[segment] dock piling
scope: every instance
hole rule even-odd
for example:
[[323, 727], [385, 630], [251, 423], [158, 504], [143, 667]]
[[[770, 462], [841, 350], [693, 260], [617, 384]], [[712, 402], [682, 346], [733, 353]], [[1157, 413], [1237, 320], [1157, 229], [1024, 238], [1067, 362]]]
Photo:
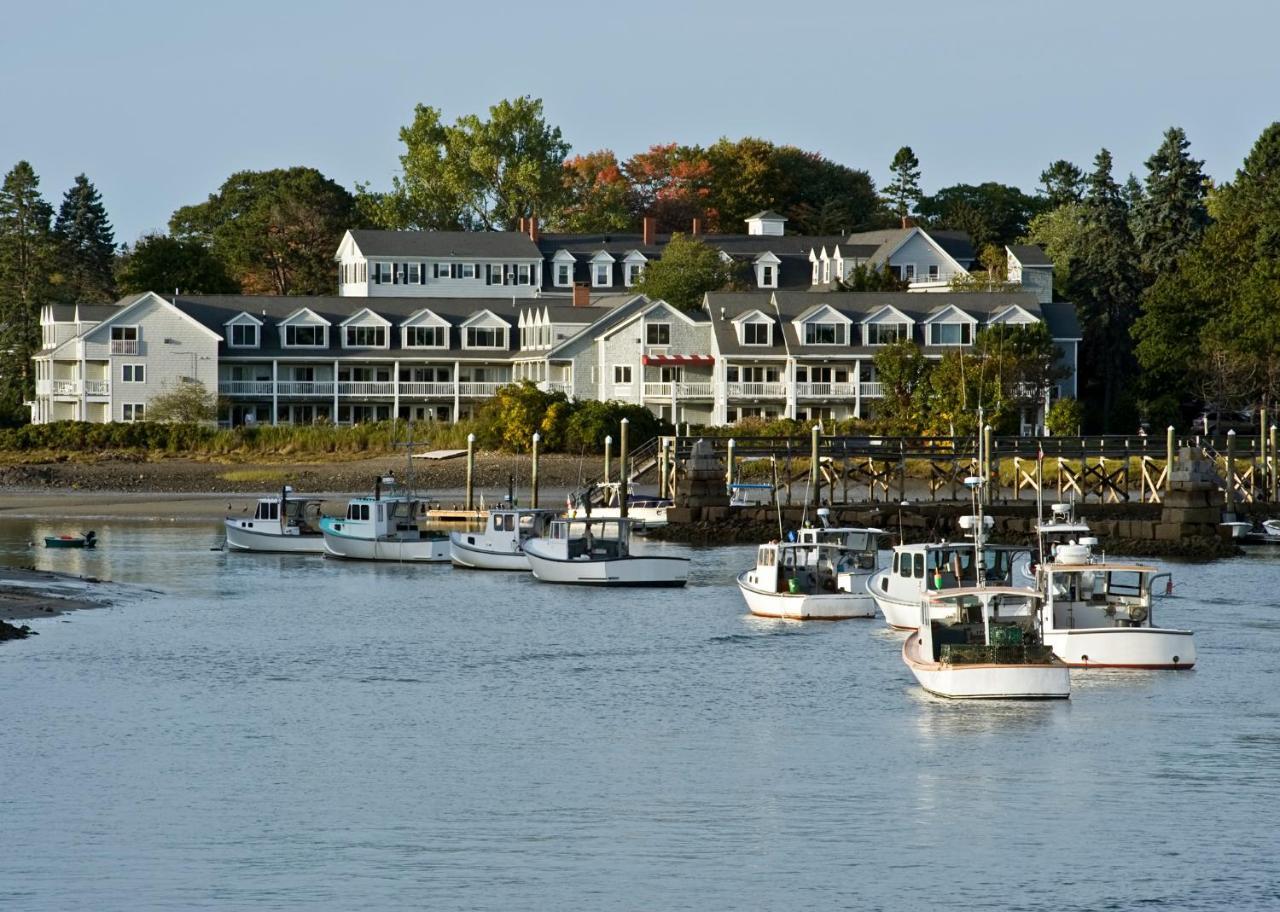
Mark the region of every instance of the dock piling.
[[531, 493], [531, 506], [535, 509], [539, 507], [539, 449], [540, 435], [536, 430], [532, 436]]
[[628, 490], [629, 486], [628, 467], [628, 434], [629, 422], [628, 418], [622, 418], [620, 424], [619, 473], [619, 501], [620, 517], [624, 518], [628, 517]]
[[474, 509], [474, 464], [475, 458], [474, 451], [475, 437], [474, 433], [469, 433], [467, 439], [465, 503], [465, 509], [470, 510]]
[[607, 435], [604, 439], [603, 479], [605, 484], [608, 484], [610, 480], [611, 460], [611, 450], [613, 439], [611, 435]]

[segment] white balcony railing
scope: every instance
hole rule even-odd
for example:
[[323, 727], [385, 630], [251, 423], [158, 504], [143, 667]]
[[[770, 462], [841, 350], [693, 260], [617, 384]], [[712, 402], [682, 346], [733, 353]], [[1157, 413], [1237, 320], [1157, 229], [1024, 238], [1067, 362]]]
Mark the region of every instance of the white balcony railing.
[[489, 397], [493, 395], [499, 387], [505, 385], [510, 381], [496, 382], [482, 382], [471, 381], [458, 383], [460, 397]]
[[278, 384], [278, 395], [284, 397], [310, 397], [317, 396], [332, 397], [334, 390], [334, 381], [285, 381]]
[[676, 398], [712, 398], [714, 394], [714, 384], [709, 381], [682, 381], [676, 383]]
[[571, 382], [567, 381], [547, 381], [546, 380], [538, 382], [538, 388], [545, 392], [556, 393], [562, 393], [566, 395], [572, 395], [573, 391], [573, 386]]
[[344, 397], [393, 397], [395, 393], [395, 386], [394, 382], [360, 381], [338, 381], [338, 395]]
[[219, 394], [229, 396], [260, 396], [271, 397], [273, 385], [271, 381], [219, 381]]
[[51, 381], [51, 394], [57, 396], [80, 396], [80, 382], [75, 380], [58, 380], [56, 379]]
[[883, 385], [879, 382], [862, 382], [860, 392], [861, 398], [881, 398], [883, 395]]
[[728, 384], [728, 397], [733, 398], [785, 398], [787, 394], [786, 384], [781, 382], [735, 382]]
[[455, 385], [451, 382], [403, 382], [399, 384], [401, 397], [414, 398], [451, 398], [454, 394]]
[[111, 355], [136, 355], [140, 353], [140, 346], [138, 340], [111, 340], [110, 345]]
[[857, 384], [850, 382], [805, 382], [797, 384], [797, 398], [855, 398]]
[[672, 383], [668, 382], [649, 382], [645, 381], [643, 385], [644, 389], [644, 397], [647, 399], [657, 399], [670, 400], [672, 393]]
[[104, 397], [109, 396], [110, 392], [110, 381], [106, 380], [84, 380], [85, 395], [89, 396]]

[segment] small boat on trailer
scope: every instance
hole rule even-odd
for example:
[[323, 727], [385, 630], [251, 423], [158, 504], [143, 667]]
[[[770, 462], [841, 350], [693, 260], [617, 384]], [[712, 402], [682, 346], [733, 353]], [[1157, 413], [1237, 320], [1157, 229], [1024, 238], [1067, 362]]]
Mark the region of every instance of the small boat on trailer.
[[479, 532], [451, 532], [450, 537], [450, 552], [453, 565], [473, 569], [502, 570], [530, 570], [530, 563], [524, 552], [524, 544], [531, 539], [544, 537], [548, 532], [551, 523], [559, 514], [556, 510], [510, 508], [491, 510], [484, 530]]
[[857, 554], [834, 543], [805, 542], [771, 543], [759, 545], [756, 566], [738, 574], [737, 583], [751, 614], [762, 617], [792, 620], [837, 620], [875, 617], [875, 604], [865, 589], [865, 572], [858, 574]]
[[1032, 589], [981, 585], [927, 593], [922, 603], [917, 629], [907, 637], [902, 649], [903, 660], [923, 688], [933, 694], [954, 699], [1064, 699], [1070, 696], [1070, 669], [1038, 638], [1036, 605], [1042, 594]]
[[634, 523], [628, 519], [592, 516], [578, 519], [563, 518], [552, 520], [548, 536], [530, 539], [524, 543], [524, 551], [535, 578], [544, 582], [619, 587], [681, 587], [687, 584], [689, 558], [632, 554], [629, 545]]
[[97, 541], [96, 533], [91, 530], [82, 533], [77, 536], [70, 535], [52, 536], [44, 536], [44, 543], [46, 548], [61, 549], [95, 549]]
[[326, 556], [346, 559], [403, 562], [425, 562], [444, 563], [450, 560], [449, 536], [444, 532], [427, 529], [425, 515], [428, 505], [426, 500], [412, 495], [392, 493], [384, 496], [381, 489], [384, 485], [395, 491], [395, 477], [388, 477], [380, 480], [372, 497], [356, 498], [349, 502], [345, 517], [324, 517], [320, 523]]
[[293, 488], [286, 485], [278, 496], [258, 499], [253, 518], [228, 517], [223, 521], [227, 548], [232, 551], [247, 552], [324, 553], [324, 540], [320, 527], [322, 498], [292, 496]]

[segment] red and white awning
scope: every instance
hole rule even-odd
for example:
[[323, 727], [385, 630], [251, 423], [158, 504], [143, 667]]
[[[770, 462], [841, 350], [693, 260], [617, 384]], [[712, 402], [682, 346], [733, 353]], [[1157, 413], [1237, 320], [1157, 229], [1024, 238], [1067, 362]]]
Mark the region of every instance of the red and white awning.
[[710, 366], [714, 364], [714, 357], [709, 355], [645, 355], [642, 359], [643, 365], [662, 366], [672, 366], [676, 365], [687, 366]]

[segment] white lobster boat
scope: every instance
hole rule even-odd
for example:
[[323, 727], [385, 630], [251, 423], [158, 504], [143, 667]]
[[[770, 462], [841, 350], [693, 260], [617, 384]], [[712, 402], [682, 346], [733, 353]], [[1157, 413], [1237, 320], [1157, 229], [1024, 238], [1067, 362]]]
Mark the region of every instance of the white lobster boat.
[[875, 617], [875, 605], [865, 588], [865, 572], [858, 574], [857, 553], [832, 543], [772, 543], [759, 545], [756, 566], [737, 575], [737, 583], [751, 614], [762, 617], [795, 620], [835, 620]]
[[479, 532], [451, 532], [450, 537], [451, 562], [456, 566], [473, 569], [504, 570], [530, 570], [530, 564], [524, 552], [524, 545], [528, 540], [545, 536], [549, 530], [550, 523], [559, 514], [553, 509], [492, 509], [484, 530]]
[[246, 552], [320, 553], [325, 551], [323, 535], [319, 527], [322, 500], [317, 498], [292, 497], [292, 487], [286, 486], [279, 496], [258, 499], [253, 518], [228, 517], [223, 521], [228, 550]]
[[[867, 589], [890, 626], [905, 630], [916, 630], [920, 622], [920, 610], [927, 592], [976, 586], [978, 581], [973, 544], [963, 542], [895, 545], [891, 564], [877, 571], [868, 579]], [[1007, 586], [1012, 582], [1015, 564], [1030, 561], [1029, 548], [985, 545], [981, 549], [984, 577], [990, 585]], [[971, 517], [961, 517], [963, 528], [967, 525], [963, 521]]]
[[687, 582], [690, 559], [677, 557], [632, 555], [630, 551], [631, 519], [592, 517], [588, 518], [552, 520], [549, 536], [530, 539], [524, 543], [524, 551], [534, 576], [540, 581], [556, 583], [624, 587], [683, 587]]
[[448, 562], [450, 558], [449, 538], [447, 533], [425, 529], [426, 501], [413, 496], [392, 493], [385, 496], [381, 493], [381, 484], [394, 485], [394, 479], [384, 479], [375, 490], [374, 497], [357, 498], [349, 501], [345, 517], [326, 517], [320, 522], [326, 555], [346, 559], [404, 562]]
[[[572, 495], [568, 498], [565, 516], [570, 519], [592, 518], [597, 519], [621, 518], [621, 485], [616, 481], [593, 486], [581, 495]], [[651, 529], [667, 525], [667, 510], [673, 503], [668, 499], [629, 493], [627, 499], [627, 518], [632, 521], [633, 532], [641, 534]], [[598, 492], [601, 499], [597, 504], [590, 501]]]
[[1060, 699], [1070, 697], [1070, 675], [1068, 667], [1038, 638], [1036, 604], [1042, 596], [1033, 589], [981, 585], [926, 593], [913, 632], [904, 643], [901, 657], [922, 687], [936, 695], [957, 699]]

